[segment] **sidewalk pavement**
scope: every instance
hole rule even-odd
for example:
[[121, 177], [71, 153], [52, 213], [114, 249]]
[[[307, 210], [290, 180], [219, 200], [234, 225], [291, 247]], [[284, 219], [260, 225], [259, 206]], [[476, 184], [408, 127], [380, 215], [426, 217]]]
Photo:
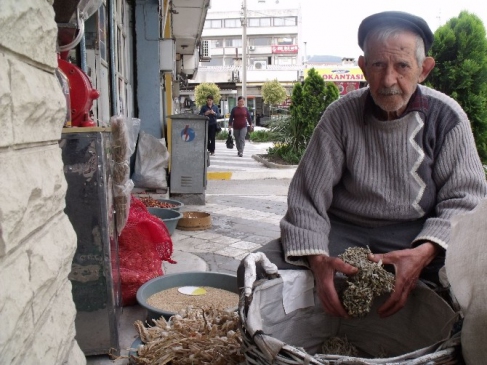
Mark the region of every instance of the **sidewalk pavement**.
[[[287, 205], [287, 192], [290, 180], [295, 170], [294, 166], [286, 169], [270, 168], [255, 160], [251, 155], [265, 154], [270, 144], [246, 143], [244, 157], [238, 157], [236, 149], [226, 149], [224, 141], [218, 141], [215, 155], [211, 157], [208, 173], [208, 181], [205, 205], [184, 205], [180, 211], [202, 211], [210, 213], [212, 220], [211, 228], [201, 231], [184, 231], [176, 229], [172, 236], [173, 250], [172, 258], [177, 264], [163, 263], [163, 270], [165, 274], [193, 271], [212, 271], [237, 275], [236, 271], [242, 258], [271, 240], [280, 237], [279, 222], [285, 213]], [[120, 322], [120, 341], [122, 358], [112, 361], [106, 356], [92, 356], [87, 358], [87, 365], [128, 365], [127, 355], [128, 350], [137, 336], [133, 323], [138, 319], [145, 320], [145, 310], [139, 305], [124, 307]], [[231, 173], [223, 177], [218, 173]]]

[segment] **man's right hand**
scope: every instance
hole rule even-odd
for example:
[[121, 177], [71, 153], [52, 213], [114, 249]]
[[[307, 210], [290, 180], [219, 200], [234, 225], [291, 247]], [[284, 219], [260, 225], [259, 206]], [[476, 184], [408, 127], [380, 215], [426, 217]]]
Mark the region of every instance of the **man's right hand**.
[[334, 282], [334, 277], [336, 272], [340, 272], [346, 275], [353, 275], [358, 272], [358, 268], [346, 263], [342, 260], [338, 258], [330, 257], [323, 255], [312, 255], [307, 257], [315, 279], [317, 292], [325, 311], [330, 314], [339, 317], [347, 318], [349, 317], [338, 296]]

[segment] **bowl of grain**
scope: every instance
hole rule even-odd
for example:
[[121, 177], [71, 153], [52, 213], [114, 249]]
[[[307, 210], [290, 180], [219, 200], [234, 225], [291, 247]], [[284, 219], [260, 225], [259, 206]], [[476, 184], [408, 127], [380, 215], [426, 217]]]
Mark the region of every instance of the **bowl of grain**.
[[[196, 307], [211, 307], [226, 310], [236, 310], [238, 306], [239, 293], [236, 275], [213, 272], [185, 272], [164, 275], [152, 279], [141, 286], [138, 290], [136, 296], [138, 303], [147, 310], [147, 320], [150, 324], [152, 319], [157, 319], [162, 316], [167, 320], [172, 316], [180, 311], [185, 309], [189, 306]], [[183, 290], [192, 287], [200, 289], [203, 294], [195, 295], [182, 294]]]

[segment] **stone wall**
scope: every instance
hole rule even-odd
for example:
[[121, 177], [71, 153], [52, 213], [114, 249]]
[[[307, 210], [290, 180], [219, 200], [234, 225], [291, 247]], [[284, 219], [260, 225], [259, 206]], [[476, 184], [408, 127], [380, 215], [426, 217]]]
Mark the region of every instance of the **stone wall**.
[[68, 276], [76, 246], [76, 235], [64, 211], [66, 187], [60, 149], [58, 145], [65, 114], [65, 100], [55, 74], [57, 29], [51, 0], [0, 0], [0, 169], [1, 173], [0, 194], [0, 355], [2, 364], [85, 364], [86, 360], [75, 339], [75, 306], [72, 299], [71, 286]]

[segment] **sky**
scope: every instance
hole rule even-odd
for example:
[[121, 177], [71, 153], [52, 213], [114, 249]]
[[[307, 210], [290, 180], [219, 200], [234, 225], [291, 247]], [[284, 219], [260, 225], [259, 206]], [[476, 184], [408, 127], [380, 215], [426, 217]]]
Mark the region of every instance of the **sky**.
[[[356, 59], [363, 53], [357, 44], [357, 30], [362, 20], [369, 15], [379, 12], [390, 10], [405, 11], [419, 16], [425, 19], [433, 32], [453, 17], [458, 17], [461, 11], [465, 10], [478, 16], [487, 28], [487, 7], [482, 0], [345, 0], [265, 0], [265, 5], [259, 0], [246, 0], [248, 11], [265, 6], [275, 8], [296, 8], [300, 2], [302, 15], [300, 48], [309, 56], [314, 55], [330, 55], [342, 57], [352, 57]], [[240, 10], [243, 0], [211, 0], [212, 10]]]

